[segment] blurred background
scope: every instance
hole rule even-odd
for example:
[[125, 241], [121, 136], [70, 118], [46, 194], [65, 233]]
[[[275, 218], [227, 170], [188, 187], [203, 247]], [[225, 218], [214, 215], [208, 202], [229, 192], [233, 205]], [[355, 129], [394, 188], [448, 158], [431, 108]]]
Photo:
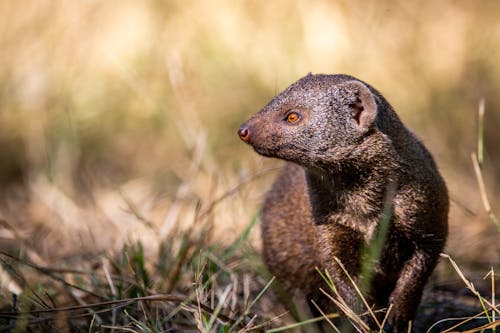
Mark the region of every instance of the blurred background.
[[[450, 236], [446, 252], [463, 264], [488, 269], [500, 262], [499, 235], [483, 207], [470, 155], [477, 150], [477, 116], [480, 99], [485, 99], [485, 156], [483, 174], [492, 209], [500, 214], [500, 32], [500, 1], [494, 1], [298, 1], [203, 1], [97, 1], [1, 1], [0, 6], [0, 193], [1, 247], [15, 250], [21, 242], [31, 250], [32, 261], [49, 262], [72, 255], [114, 249], [131, 239], [144, 240], [146, 251], [153, 251], [170, 230], [192, 224], [198, 214], [207, 213], [214, 222], [214, 239], [229, 243], [258, 213], [259, 205], [281, 162], [263, 159], [236, 137], [237, 126], [267, 103], [274, 95], [307, 73], [348, 73], [373, 85], [389, 100], [404, 121], [432, 151], [449, 186], [451, 197]], [[257, 250], [260, 245], [257, 227], [251, 236]]]

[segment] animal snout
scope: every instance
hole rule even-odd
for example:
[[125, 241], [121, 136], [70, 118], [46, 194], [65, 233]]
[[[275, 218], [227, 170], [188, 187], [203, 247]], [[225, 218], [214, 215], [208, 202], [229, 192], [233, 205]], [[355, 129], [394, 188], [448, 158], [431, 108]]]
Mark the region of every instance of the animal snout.
[[243, 124], [238, 130], [238, 134], [241, 140], [247, 143], [248, 143], [249, 139], [250, 131], [247, 125]]

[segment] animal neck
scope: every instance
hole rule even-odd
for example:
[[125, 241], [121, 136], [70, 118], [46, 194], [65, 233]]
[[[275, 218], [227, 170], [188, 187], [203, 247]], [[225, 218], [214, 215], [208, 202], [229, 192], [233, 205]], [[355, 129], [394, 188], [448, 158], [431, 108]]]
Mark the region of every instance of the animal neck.
[[[317, 169], [306, 169], [306, 175], [314, 222], [318, 224], [329, 223], [336, 216], [349, 217], [353, 222], [346, 222], [358, 225], [374, 219], [377, 220], [383, 209], [388, 187], [397, 183], [397, 176], [398, 163], [390, 145], [382, 144], [379, 139], [370, 142], [365, 142], [355, 149], [345, 160], [332, 164], [332, 168], [324, 167]], [[373, 147], [378, 147], [373, 154]]]

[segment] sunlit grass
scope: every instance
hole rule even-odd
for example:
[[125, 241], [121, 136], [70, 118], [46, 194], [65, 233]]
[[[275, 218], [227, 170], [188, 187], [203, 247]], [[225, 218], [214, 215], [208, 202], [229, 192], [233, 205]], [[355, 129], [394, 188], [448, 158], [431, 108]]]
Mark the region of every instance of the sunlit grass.
[[[349, 73], [372, 84], [384, 94], [401, 116], [432, 151], [451, 190], [452, 206], [447, 252], [476, 277], [498, 263], [498, 234], [492, 221], [499, 204], [498, 186], [500, 103], [498, 54], [500, 47], [499, 3], [381, 1], [370, 4], [360, 1], [275, 1], [271, 2], [145, 1], [102, 2], [82, 1], [0, 2], [0, 246], [2, 250], [0, 304], [2, 311], [27, 314], [17, 318], [2, 317], [1, 327], [20, 330], [66, 329], [158, 332], [169, 326], [216, 332], [244, 330], [313, 330], [317, 319], [305, 319], [299, 304], [295, 310], [292, 295], [281, 295], [276, 281], [272, 282], [259, 257], [258, 210], [279, 162], [263, 160], [239, 142], [235, 132], [239, 124], [265, 104], [277, 92], [307, 73]], [[479, 135], [476, 141], [476, 104], [483, 97], [488, 112], [479, 118]], [[435, 282], [455, 276], [453, 270], [441, 264]], [[468, 157], [477, 148], [477, 155], [479, 188]], [[487, 307], [491, 325], [495, 320], [495, 312]]]

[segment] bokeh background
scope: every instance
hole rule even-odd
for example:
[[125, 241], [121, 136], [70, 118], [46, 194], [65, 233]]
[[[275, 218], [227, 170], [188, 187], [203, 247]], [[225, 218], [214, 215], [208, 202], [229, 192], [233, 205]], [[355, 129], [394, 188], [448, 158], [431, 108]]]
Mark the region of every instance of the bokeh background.
[[[229, 243], [258, 213], [259, 206], [280, 162], [264, 159], [238, 140], [236, 133], [239, 124], [266, 104], [270, 98], [306, 73], [349, 73], [369, 83], [383, 93], [406, 123], [431, 150], [448, 184], [452, 200], [449, 243], [446, 252], [481, 276], [500, 262], [499, 234], [484, 210], [470, 156], [477, 148], [477, 115], [480, 99], [484, 99], [486, 108], [484, 137], [485, 155], [483, 174], [493, 211], [500, 213], [500, 1], [345, 1], [254, 1], [244, 0], [126, 1], [0, 1], [0, 218], [2, 222], [1, 243], [4, 249], [18, 249], [21, 242], [34, 262], [51, 263], [69, 256], [116, 249], [132, 239], [143, 240], [146, 250], [154, 252], [159, 242], [174, 228], [182, 228], [193, 223], [197, 214], [206, 212], [214, 222], [213, 239]], [[251, 235], [256, 250], [260, 245], [257, 227]]]

